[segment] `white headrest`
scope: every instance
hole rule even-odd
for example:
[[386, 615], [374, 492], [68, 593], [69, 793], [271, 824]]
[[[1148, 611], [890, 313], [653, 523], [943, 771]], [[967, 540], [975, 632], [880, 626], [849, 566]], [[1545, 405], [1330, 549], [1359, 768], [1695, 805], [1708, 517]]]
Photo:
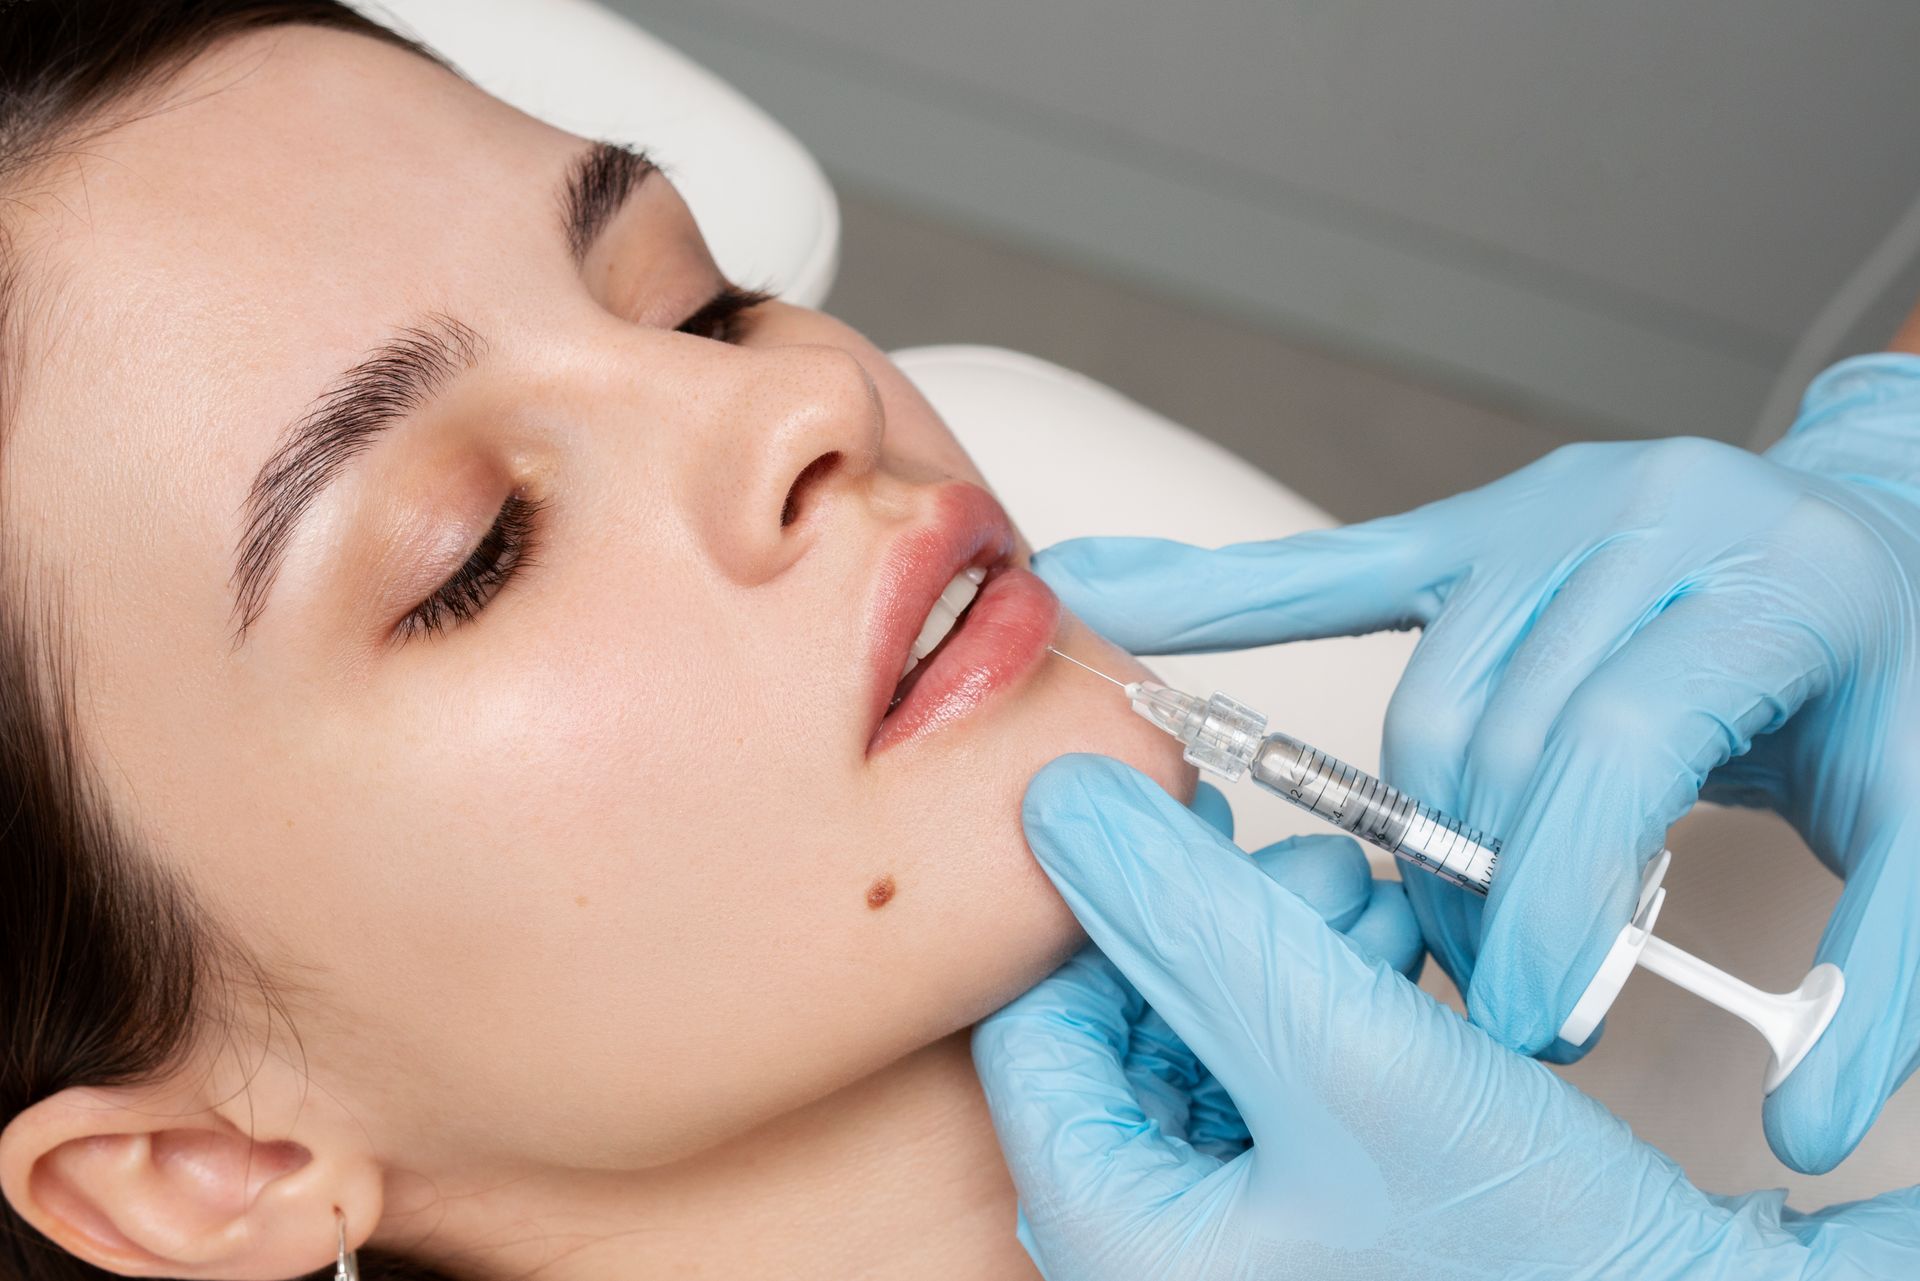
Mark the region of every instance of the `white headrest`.
[[815, 307], [826, 297], [837, 265], [840, 219], [832, 189], [811, 156], [796, 139], [738, 92], [682, 54], [590, 0], [349, 0], [355, 9], [436, 49], [483, 89], [536, 117], [578, 134], [641, 146], [665, 169], [688, 202], [722, 270], [743, 286], [770, 286], [789, 301]]

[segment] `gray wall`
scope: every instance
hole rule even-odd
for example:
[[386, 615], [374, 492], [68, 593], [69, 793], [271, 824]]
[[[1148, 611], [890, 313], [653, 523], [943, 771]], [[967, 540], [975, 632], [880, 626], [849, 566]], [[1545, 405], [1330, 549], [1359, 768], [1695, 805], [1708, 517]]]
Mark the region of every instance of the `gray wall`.
[[1920, 5], [1907, 0], [1615, 0], [1581, 4], [1528, 0], [1185, 0], [965, 0], [611, 0], [650, 29], [732, 80], [794, 129], [839, 181], [1201, 305], [1375, 358], [1601, 434], [1746, 434], [1782, 358], [1810, 318], [1920, 190]]

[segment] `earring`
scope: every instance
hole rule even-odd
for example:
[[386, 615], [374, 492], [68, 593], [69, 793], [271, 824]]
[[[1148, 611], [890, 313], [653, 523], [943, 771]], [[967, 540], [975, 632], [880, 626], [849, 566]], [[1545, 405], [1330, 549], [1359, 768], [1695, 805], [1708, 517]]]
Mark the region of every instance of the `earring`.
[[356, 1253], [347, 1248], [344, 1213], [335, 1205], [338, 1235], [338, 1254], [336, 1271], [334, 1281], [360, 1281], [360, 1275]]

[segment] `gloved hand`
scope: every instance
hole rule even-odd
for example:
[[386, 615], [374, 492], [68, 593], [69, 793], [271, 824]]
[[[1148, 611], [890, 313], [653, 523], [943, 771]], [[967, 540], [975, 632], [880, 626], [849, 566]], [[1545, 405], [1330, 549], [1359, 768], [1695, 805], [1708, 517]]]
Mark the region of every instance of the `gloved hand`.
[[[1319, 914], [1322, 920], [1363, 958], [1382, 961], [1409, 979], [1417, 980], [1427, 952], [1401, 880], [1373, 878], [1370, 864], [1359, 843], [1349, 837], [1309, 833], [1277, 841], [1245, 856], [1273, 883], [1289, 891]], [[1230, 843], [1234, 833], [1234, 818], [1229, 804], [1220, 790], [1202, 781], [1197, 786], [1191, 810]]]
[[1387, 781], [1506, 841], [1483, 924], [1479, 899], [1424, 876], [1409, 876], [1409, 893], [1432, 952], [1465, 993], [1472, 1019], [1514, 1049], [1575, 1058], [1555, 1036], [1633, 908], [1643, 868], [1696, 797], [1776, 808], [1847, 885], [1816, 954], [1844, 969], [1848, 988], [1831, 1027], [1763, 1109], [1768, 1142], [1783, 1161], [1804, 1172], [1827, 1171], [1852, 1150], [1920, 1058], [1920, 549], [1920, 357], [1887, 354], [1841, 362], [1812, 383], [1794, 431], [1763, 457], [1704, 440], [1572, 446], [1478, 490], [1364, 525], [1209, 551], [1151, 539], [1075, 540], [1039, 554], [1034, 567], [1092, 627], [1137, 653], [1216, 650], [1417, 625], [1425, 630], [1389, 707], [1382, 755]]
[[[1376, 960], [1366, 960], [1299, 898], [1276, 885], [1144, 776], [1107, 758], [1075, 755], [1049, 764], [1028, 788], [1023, 818], [1035, 854], [1099, 949], [1086, 951], [975, 1030], [973, 1055], [1021, 1199], [1020, 1238], [1047, 1281], [1162, 1281], [1346, 1277], [1489, 1278], [1884, 1278], [1920, 1276], [1920, 1188], [1806, 1217], [1784, 1209], [1780, 1193], [1726, 1199], [1698, 1192], [1663, 1155], [1636, 1140], [1626, 1125], [1538, 1063], [1506, 1050]], [[1192, 1090], [1202, 1078], [1225, 1088], [1224, 1100]]]
[[[1361, 846], [1351, 838], [1314, 834], [1287, 838], [1246, 855], [1249, 864], [1312, 909], [1358, 956], [1382, 962], [1409, 978], [1417, 978], [1426, 952], [1401, 882], [1375, 878]], [[1140, 1008], [1132, 1025], [1132, 1039], [1126, 1068], [1144, 1112], [1168, 1130], [1182, 1133], [1198, 1147], [1236, 1153], [1248, 1142], [1245, 1125], [1223, 1088], [1151, 1009]], [[1221, 791], [1202, 781], [1197, 788], [1191, 810], [1229, 842], [1235, 829], [1231, 809]]]

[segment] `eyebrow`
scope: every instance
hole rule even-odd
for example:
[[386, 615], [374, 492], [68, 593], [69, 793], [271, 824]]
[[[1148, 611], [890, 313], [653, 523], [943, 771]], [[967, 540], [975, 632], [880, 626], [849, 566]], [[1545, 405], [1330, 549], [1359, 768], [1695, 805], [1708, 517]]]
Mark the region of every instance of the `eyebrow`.
[[626, 146], [603, 141], [593, 143], [578, 157], [569, 172], [562, 194], [562, 216], [568, 242], [576, 265], [581, 265], [597, 238], [648, 176], [658, 171], [657, 165], [642, 151]]
[[[230, 583], [235, 597], [232, 650], [238, 650], [265, 607], [294, 530], [323, 491], [385, 431], [435, 398], [454, 377], [480, 363], [487, 345], [477, 332], [449, 315], [433, 313], [404, 327], [338, 377], [286, 432], [253, 481], [244, 504], [245, 519]], [[656, 166], [642, 151], [599, 140], [589, 145], [570, 166], [560, 191], [560, 223], [575, 266], [581, 265], [598, 238]]]

